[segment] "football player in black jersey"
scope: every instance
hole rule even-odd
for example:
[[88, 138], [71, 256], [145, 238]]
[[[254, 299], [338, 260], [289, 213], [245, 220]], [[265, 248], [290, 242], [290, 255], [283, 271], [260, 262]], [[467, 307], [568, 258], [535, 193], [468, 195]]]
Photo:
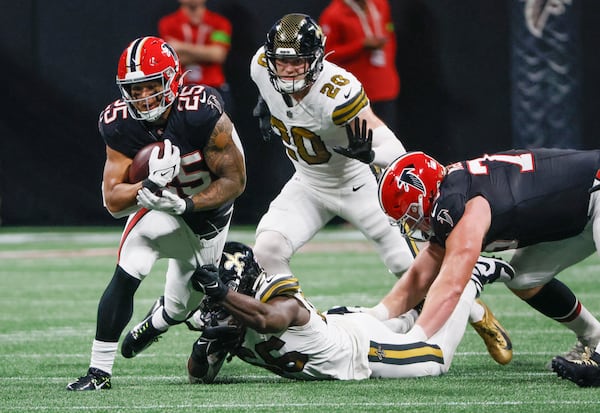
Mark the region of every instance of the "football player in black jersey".
[[[379, 183], [379, 200], [383, 209], [408, 237], [428, 240], [411, 267], [382, 301], [392, 316], [405, 312], [426, 296], [422, 313], [414, 327], [424, 340], [432, 336], [448, 319], [469, 279], [481, 251], [516, 250], [510, 264], [515, 268], [515, 278], [503, 280], [513, 292], [537, 310], [571, 328], [584, 345], [594, 349], [600, 340], [600, 323], [580, 303], [570, 289], [554, 278], [561, 271], [600, 250], [600, 151], [584, 151], [551, 149], [511, 150], [444, 166], [422, 152], [408, 153], [400, 157], [387, 168]], [[552, 368], [561, 376], [572, 380], [583, 386], [600, 386], [600, 354], [592, 351], [577, 360], [558, 356], [553, 359]]]
[[[131, 319], [135, 291], [158, 259], [169, 259], [163, 299], [147, 317], [127, 334], [121, 346], [123, 357], [130, 358], [144, 350], [172, 325], [183, 322], [200, 303], [204, 294], [191, 288], [190, 279], [195, 270], [205, 264], [218, 264], [228, 232], [234, 201], [245, 189], [246, 176], [243, 149], [235, 128], [224, 110], [222, 98], [214, 89], [200, 85], [182, 86], [182, 75], [178, 58], [172, 47], [158, 37], [142, 37], [131, 42], [120, 57], [116, 81], [122, 97], [106, 107], [99, 117], [99, 130], [105, 142], [107, 158], [104, 168], [102, 190], [105, 206], [112, 215], [118, 218], [129, 215], [120, 243], [116, 270], [98, 305], [97, 324], [88, 373], [67, 386], [67, 390], [94, 390], [110, 388], [112, 371], [120, 335]], [[150, 156], [148, 177], [140, 182], [129, 182], [129, 168], [136, 153], [147, 144], [164, 140], [164, 154], [155, 149]]]

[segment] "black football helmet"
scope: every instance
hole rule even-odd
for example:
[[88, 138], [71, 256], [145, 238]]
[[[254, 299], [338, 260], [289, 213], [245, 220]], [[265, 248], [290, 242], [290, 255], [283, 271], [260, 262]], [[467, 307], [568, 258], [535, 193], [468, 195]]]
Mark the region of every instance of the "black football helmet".
[[248, 246], [240, 242], [228, 241], [224, 247], [219, 267], [219, 275], [222, 281], [233, 290], [246, 295], [254, 295], [253, 286], [258, 276], [262, 273], [262, 269], [258, 264], [255, 259], [252, 249]]
[[[188, 360], [188, 376], [191, 383], [212, 383], [220, 370], [229, 353], [234, 354], [241, 343], [245, 331], [220, 303], [213, 303], [209, 296], [205, 296], [198, 310], [201, 328], [190, 328], [202, 330], [202, 334], [194, 343], [191, 354]], [[255, 281], [263, 271], [255, 260], [252, 249], [243, 243], [230, 241], [225, 244], [219, 266], [219, 275], [222, 281], [231, 289], [240, 293], [253, 296]]]
[[[316, 80], [323, 68], [324, 51], [326, 38], [320, 27], [310, 16], [303, 14], [287, 14], [275, 23], [267, 34], [267, 39], [265, 45], [266, 60], [271, 82], [277, 91], [284, 94], [296, 93], [312, 85]], [[277, 74], [275, 59], [288, 59], [296, 58], [305, 59], [308, 64], [308, 68], [301, 79], [287, 80], [281, 79]]]

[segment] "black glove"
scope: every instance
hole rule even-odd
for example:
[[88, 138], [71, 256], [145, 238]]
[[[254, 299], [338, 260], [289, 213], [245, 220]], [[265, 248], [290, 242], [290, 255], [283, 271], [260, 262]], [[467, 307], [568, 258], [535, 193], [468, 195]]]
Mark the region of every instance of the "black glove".
[[354, 132], [350, 125], [346, 123], [346, 131], [348, 139], [348, 147], [335, 146], [333, 150], [338, 153], [347, 157], [357, 159], [364, 163], [370, 164], [374, 158], [374, 152], [372, 149], [372, 137], [373, 133], [372, 129], [367, 128], [367, 123], [365, 119], [363, 119], [361, 128], [359, 119], [357, 116], [354, 120]]
[[204, 265], [197, 269], [192, 275], [191, 279], [192, 287], [196, 290], [202, 292], [213, 299], [213, 300], [220, 301], [225, 297], [229, 289], [220, 279], [218, 269], [215, 265], [211, 264]]
[[222, 346], [219, 340], [207, 339], [202, 336], [194, 343], [191, 355], [188, 360], [188, 376], [190, 383], [202, 383], [207, 384], [212, 383], [220, 370], [228, 354], [228, 350]]
[[271, 115], [268, 107], [266, 103], [263, 98], [259, 95], [257, 103], [253, 110], [253, 116], [258, 118], [259, 127], [263, 140], [266, 142], [270, 141], [273, 135], [270, 119], [271, 119]]

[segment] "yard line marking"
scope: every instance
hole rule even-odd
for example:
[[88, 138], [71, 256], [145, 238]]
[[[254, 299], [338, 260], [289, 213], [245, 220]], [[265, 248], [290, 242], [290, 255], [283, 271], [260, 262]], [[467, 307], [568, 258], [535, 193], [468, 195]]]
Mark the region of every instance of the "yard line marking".
[[[561, 406], [565, 405], [572, 406], [600, 406], [600, 401], [581, 401], [549, 400], [545, 399], [538, 401], [514, 401], [496, 402], [492, 401], [472, 402], [445, 402], [441, 401], [421, 402], [359, 402], [337, 403], [255, 403], [241, 403], [229, 404], [223, 403], [219, 404], [209, 403], [151, 404], [142, 406], [120, 405], [111, 406], [103, 405], [93, 405], [87, 404], [79, 406], [62, 407], [63, 411], [97, 410], [102, 411], [112, 410], [123, 411], [141, 410], [142, 411], [158, 409], [168, 411], [186, 408], [202, 408], [213, 409], [218, 408], [227, 409], [276, 408], [289, 410], [290, 407], [294, 408], [337, 408], [341, 407], [356, 408], [383, 407], [435, 407], [444, 406], [451, 407], [456, 406], [461, 407], [478, 406], [482, 407], [499, 406], [535, 406], [556, 405]], [[37, 411], [56, 410], [56, 406], [31, 406], [20, 408], [11, 408], [10, 411]]]

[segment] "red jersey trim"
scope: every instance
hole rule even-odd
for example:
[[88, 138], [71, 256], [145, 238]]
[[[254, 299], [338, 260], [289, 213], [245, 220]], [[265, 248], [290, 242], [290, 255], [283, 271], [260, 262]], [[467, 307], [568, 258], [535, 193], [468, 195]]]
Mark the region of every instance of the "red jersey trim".
[[141, 208], [140, 210], [136, 212], [134, 216], [128, 223], [123, 232], [119, 246], [118, 251], [117, 257], [117, 261], [121, 260], [120, 259], [121, 250], [126, 239], [129, 234], [135, 226], [150, 210], [145, 208]]

